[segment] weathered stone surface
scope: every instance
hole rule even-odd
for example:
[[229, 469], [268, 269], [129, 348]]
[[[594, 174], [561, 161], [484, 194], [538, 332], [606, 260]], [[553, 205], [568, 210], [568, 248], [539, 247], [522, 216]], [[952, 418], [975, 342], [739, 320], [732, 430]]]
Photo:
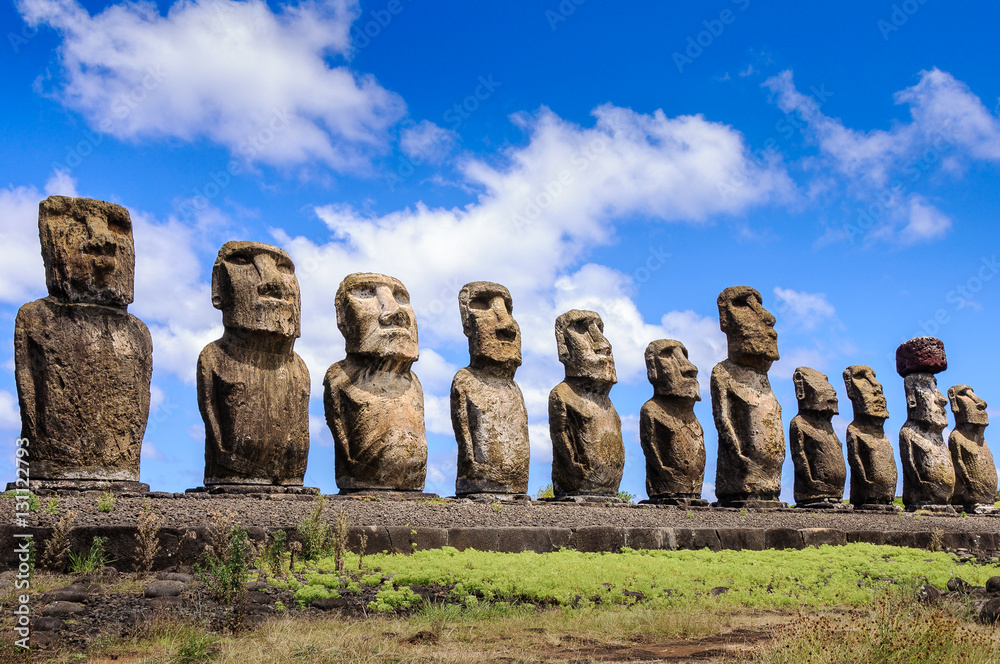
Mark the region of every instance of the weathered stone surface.
[[[946, 506], [950, 502], [955, 484], [955, 472], [948, 449], [941, 433], [948, 423], [945, 407], [949, 402], [938, 389], [933, 372], [911, 372], [904, 375], [904, 387], [907, 400], [907, 420], [900, 431], [899, 438], [901, 462], [903, 470], [903, 503], [909, 510], [934, 506]], [[928, 342], [920, 348], [931, 347]]]
[[197, 363], [198, 400], [206, 432], [205, 485], [302, 485], [309, 450], [308, 407], [310, 383], [307, 367], [293, 349], [295, 340], [300, 334], [300, 293], [292, 261], [284, 250], [264, 243], [233, 241], [223, 245], [214, 264], [212, 279], [212, 303], [223, 312], [224, 335], [204, 348]]
[[780, 406], [772, 391], [767, 374], [771, 364], [779, 358], [774, 316], [762, 307], [760, 294], [754, 289], [743, 286], [726, 288], [718, 298], [721, 330], [728, 336], [728, 359], [716, 365], [711, 376], [711, 389], [714, 421], [718, 432], [719, 447], [716, 480], [716, 493], [721, 505], [732, 505], [748, 500], [777, 501], [780, 491], [781, 468], [785, 455], [785, 445]]
[[841, 530], [826, 528], [806, 528], [799, 530], [804, 546], [810, 546], [817, 547], [823, 545], [839, 546], [847, 544], [847, 536], [845, 532]]
[[937, 338], [925, 336], [914, 338], [900, 345], [896, 352], [896, 369], [898, 374], [903, 377], [915, 373], [926, 373], [935, 374], [947, 370], [947, 361], [943, 342]]
[[29, 440], [32, 483], [43, 489], [45, 480], [138, 481], [141, 445], [149, 411], [152, 341], [146, 325], [126, 311], [133, 298], [134, 256], [131, 221], [127, 210], [115, 204], [90, 199], [52, 196], [39, 204], [39, 231], [49, 296], [22, 306], [15, 319], [15, 374], [22, 424], [21, 437]]
[[697, 499], [701, 496], [706, 460], [703, 430], [694, 413], [694, 403], [700, 399], [700, 388], [697, 378], [698, 369], [689, 361], [687, 350], [681, 342], [673, 340], [659, 340], [649, 343], [645, 352], [647, 376], [654, 389], [654, 396], [643, 405], [640, 412], [640, 441], [646, 460], [646, 490], [650, 499]]
[[842, 503], [847, 473], [841, 443], [832, 425], [832, 417], [839, 413], [837, 396], [826, 375], [807, 367], [798, 367], [792, 375], [799, 411], [789, 425], [789, 444], [794, 467], [794, 497], [796, 506], [809, 507], [819, 503]]
[[956, 478], [952, 503], [974, 510], [981, 506], [993, 508], [998, 482], [998, 475], [992, 454], [986, 443], [984, 432], [989, 423], [987, 403], [976, 395], [969, 385], [958, 385], [949, 389], [948, 395], [957, 425], [950, 435], [948, 443]]
[[847, 430], [847, 454], [851, 472], [850, 503], [856, 507], [880, 505], [889, 506], [893, 503], [898, 477], [892, 445], [884, 431], [884, 422], [889, 416], [882, 386], [876, 378], [875, 370], [863, 365], [853, 365], [846, 368], [843, 375], [848, 398], [852, 401], [854, 418]]
[[490, 282], [472, 282], [464, 286], [459, 293], [459, 303], [464, 332], [469, 340], [470, 365], [458, 371], [452, 383], [450, 400], [452, 422], [458, 445], [456, 492], [458, 496], [483, 493], [524, 494], [527, 490], [530, 451], [527, 414], [522, 393], [513, 377], [521, 362], [521, 340], [519, 326], [512, 316], [512, 301], [509, 291], [502, 285]]
[[180, 581], [164, 580], [153, 581], [146, 584], [143, 589], [143, 596], [149, 598], [179, 596], [186, 588], [186, 584]]
[[345, 338], [347, 357], [329, 368], [324, 380], [324, 402], [327, 422], [335, 440], [336, 481], [342, 492], [365, 490], [422, 491], [425, 482], [427, 454], [422, 386], [410, 367], [418, 358], [418, 337], [416, 316], [409, 302], [409, 294], [401, 282], [393, 277], [369, 273], [356, 273], [346, 276], [335, 295], [338, 327]]
[[81, 613], [86, 612], [86, 607], [82, 604], [74, 602], [56, 601], [41, 607], [39, 612], [44, 616], [55, 617], [70, 616]]
[[565, 380], [550, 392], [548, 404], [550, 434], [553, 446], [552, 480], [555, 497], [569, 495], [616, 496], [623, 473], [625, 456], [619, 416], [607, 395], [617, 380], [611, 346], [603, 334], [603, 322], [598, 314], [591, 311], [572, 310], [559, 316], [554, 324], [560, 362], [565, 366]]

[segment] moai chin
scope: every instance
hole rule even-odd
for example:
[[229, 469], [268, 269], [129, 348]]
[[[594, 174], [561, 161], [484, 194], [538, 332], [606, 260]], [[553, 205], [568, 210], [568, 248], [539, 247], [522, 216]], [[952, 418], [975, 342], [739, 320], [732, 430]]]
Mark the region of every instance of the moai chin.
[[785, 455], [785, 444], [780, 405], [772, 391], [767, 374], [772, 363], [779, 359], [774, 316], [764, 309], [759, 292], [745, 285], [726, 288], [717, 299], [720, 317], [720, 327], [727, 336], [728, 358], [715, 366], [710, 381], [714, 421], [718, 432], [719, 447], [716, 480], [716, 492], [719, 506], [785, 507], [779, 500], [781, 485], [781, 469]]
[[949, 448], [956, 476], [952, 505], [961, 507], [967, 512], [981, 514], [995, 512], [994, 502], [998, 483], [998, 475], [992, 454], [985, 440], [984, 432], [989, 423], [987, 403], [976, 395], [969, 385], [956, 385], [949, 389], [948, 395], [956, 425], [949, 438]]
[[701, 399], [697, 367], [689, 361], [687, 349], [681, 342], [673, 340], [658, 340], [650, 343], [645, 350], [645, 361], [648, 379], [654, 389], [654, 396], [643, 405], [640, 414], [640, 441], [646, 460], [646, 488], [649, 503], [694, 506], [707, 506], [707, 501], [701, 499], [706, 459], [703, 430], [694, 413], [694, 404]]
[[944, 442], [942, 432], [948, 422], [945, 408], [949, 402], [938, 389], [935, 374], [945, 370], [947, 365], [943, 342], [931, 337], [919, 337], [899, 345], [896, 355], [897, 371], [904, 379], [904, 386], [907, 402], [907, 419], [900, 431], [899, 438], [900, 453], [903, 470], [903, 502], [908, 511], [920, 509], [949, 512], [953, 511], [949, 505], [955, 485], [955, 472], [948, 449]]
[[307, 366], [293, 350], [295, 339], [300, 336], [300, 292], [292, 260], [283, 249], [263, 243], [231, 240], [220, 249], [212, 271], [212, 304], [223, 313], [224, 336], [206, 346], [198, 357], [197, 384], [199, 408], [206, 428], [205, 486], [213, 491], [238, 490], [242, 486], [300, 487], [303, 483], [309, 448], [308, 407], [310, 384]]
[[15, 322], [15, 374], [22, 424], [21, 437], [29, 440], [31, 484], [37, 489], [98, 488], [97, 483], [108, 483], [116, 491], [148, 491], [148, 485], [139, 483], [140, 453], [149, 410], [153, 344], [145, 324], [126, 310], [133, 298], [135, 256], [130, 215], [124, 207], [92, 199], [51, 196], [39, 204], [39, 230], [48, 296], [20, 307]]
[[841, 443], [832, 425], [832, 417], [839, 413], [837, 396], [826, 375], [807, 367], [798, 367], [792, 375], [799, 411], [789, 425], [789, 444], [794, 467], [794, 498], [797, 507], [818, 508], [844, 508], [843, 497], [847, 473]]
[[347, 358], [330, 366], [324, 380], [324, 403], [327, 422], [334, 436], [336, 481], [341, 492], [374, 491], [422, 492], [426, 474], [427, 452], [422, 387], [411, 367], [418, 358], [418, 338], [416, 317], [406, 289], [397, 278], [373, 273], [353, 273], [340, 282], [335, 301], [338, 327], [345, 338]]
[[565, 368], [565, 379], [550, 392], [548, 404], [550, 434], [553, 446], [552, 478], [554, 495], [557, 499], [569, 497], [586, 500], [588, 496], [603, 499], [617, 496], [624, 469], [624, 449], [620, 419], [608, 396], [612, 387], [617, 381], [611, 346], [603, 334], [603, 322], [598, 314], [591, 311], [572, 310], [559, 316], [554, 324], [559, 357]]
[[844, 370], [843, 376], [847, 395], [853, 406], [854, 418], [847, 430], [847, 442], [848, 459], [851, 471], [850, 501], [854, 509], [893, 511], [897, 509], [893, 504], [898, 477], [892, 444], [884, 432], [884, 423], [889, 416], [883, 389], [871, 367], [860, 365], [853, 365]]
[[519, 326], [512, 316], [512, 301], [509, 291], [500, 284], [480, 281], [467, 284], [461, 289], [458, 298], [464, 332], [469, 342], [470, 364], [456, 373], [452, 383], [450, 400], [452, 421], [458, 445], [457, 496], [527, 496], [529, 461], [528, 421], [523, 396], [513, 377], [521, 362], [521, 339]]

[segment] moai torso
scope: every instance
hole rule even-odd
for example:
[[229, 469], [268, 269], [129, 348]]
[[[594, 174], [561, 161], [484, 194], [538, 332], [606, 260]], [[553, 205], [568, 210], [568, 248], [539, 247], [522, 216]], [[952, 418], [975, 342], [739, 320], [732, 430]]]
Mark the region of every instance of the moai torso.
[[956, 420], [956, 426], [949, 438], [949, 450], [957, 478], [951, 503], [968, 507], [980, 506], [993, 509], [998, 483], [998, 472], [992, 454], [985, 440], [985, 430], [989, 423], [986, 402], [979, 398], [967, 384], [951, 387], [948, 394]]
[[555, 496], [617, 496], [624, 468], [624, 446], [621, 431], [621, 421], [608, 395], [617, 380], [610, 344], [603, 334], [603, 322], [597, 312], [572, 310], [559, 316], [556, 321], [555, 329], [559, 359], [565, 366], [566, 378], [550, 392], [548, 404], [550, 435], [553, 447], [552, 479]]
[[694, 413], [694, 404], [700, 397], [700, 388], [697, 378], [698, 369], [688, 360], [687, 349], [677, 340], [656, 340], [647, 345], [644, 357], [649, 381], [654, 386], [654, 396], [644, 404], [640, 412], [640, 441], [646, 461], [646, 490], [650, 499], [687, 499], [700, 499], [702, 489], [706, 459], [703, 430]]
[[32, 478], [42, 480], [138, 481], [140, 453], [149, 410], [152, 342], [145, 324], [126, 311], [133, 298], [134, 256], [131, 221], [125, 208], [98, 200], [51, 196], [39, 205], [39, 228], [49, 296], [27, 304], [20, 308], [15, 321], [15, 373], [22, 423], [22, 437], [29, 440]]
[[555, 495], [617, 495], [624, 468], [624, 445], [621, 433], [621, 421], [607, 394], [589, 389], [590, 386], [562, 382], [553, 389], [549, 397], [549, 423], [553, 446], [553, 489]]
[[458, 496], [483, 493], [524, 494], [527, 490], [530, 453], [527, 414], [521, 390], [514, 381], [514, 375], [521, 362], [521, 342], [519, 326], [513, 318], [511, 296], [503, 285], [490, 282], [472, 282], [464, 286], [458, 295], [464, 333], [469, 339], [470, 365], [458, 371], [453, 380], [450, 399], [452, 423], [458, 445], [456, 492]]
[[882, 386], [877, 380], [874, 370], [864, 365], [853, 365], [844, 371], [845, 386], [854, 408], [854, 418], [847, 430], [846, 442], [851, 475], [850, 501], [854, 506], [877, 505], [892, 505], [895, 495], [898, 476], [892, 445], [883, 428], [884, 422], [889, 416]]
[[419, 380], [410, 368], [419, 357], [416, 318], [405, 287], [395, 278], [373, 273], [355, 273], [347, 276], [337, 289], [336, 302], [338, 326], [345, 338], [347, 357], [329, 368], [324, 380], [324, 402], [326, 418], [334, 438], [336, 481], [342, 491], [378, 490], [401, 491], [422, 491], [426, 475], [427, 453], [422, 389]]

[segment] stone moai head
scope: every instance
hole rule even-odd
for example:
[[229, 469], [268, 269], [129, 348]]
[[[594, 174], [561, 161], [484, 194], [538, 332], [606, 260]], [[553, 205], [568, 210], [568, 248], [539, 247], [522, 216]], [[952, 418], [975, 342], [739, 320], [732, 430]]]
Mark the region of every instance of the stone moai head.
[[39, 204], [39, 233], [48, 291], [50, 295], [62, 302], [94, 304], [124, 308], [133, 301], [135, 256], [130, 216], [126, 209], [118, 205], [93, 199], [50, 196]]
[[864, 365], [853, 365], [846, 368], [843, 374], [847, 395], [853, 404], [855, 417], [866, 416], [883, 420], [888, 419], [889, 415], [882, 385], [876, 378], [876, 374], [872, 368]]
[[831, 416], [839, 413], [836, 391], [830, 383], [826, 375], [807, 367], [797, 367], [793, 374], [793, 381], [800, 411], [811, 411]]
[[948, 425], [946, 409], [948, 401], [938, 389], [936, 379], [931, 373], [915, 373], [905, 376], [904, 385], [907, 401], [907, 413], [908, 419], [925, 424], [933, 430], [941, 431]]
[[976, 395], [971, 387], [967, 385], [956, 385], [949, 389], [948, 396], [957, 425], [988, 426], [989, 422], [987, 407], [987, 403]]
[[407, 290], [399, 280], [389, 276], [372, 273], [355, 273], [347, 276], [341, 283], [336, 294], [335, 302], [338, 326], [345, 339], [346, 352], [350, 354], [389, 359], [405, 363], [415, 362], [418, 358], [418, 336], [416, 318]]
[[463, 330], [469, 341], [469, 352], [473, 361], [482, 360], [515, 368], [521, 365], [521, 338], [519, 326], [512, 316], [512, 299], [507, 288], [499, 284], [491, 282], [480, 281], [467, 284], [460, 290], [458, 298]]
[[230, 330], [269, 333], [294, 339], [300, 337], [300, 292], [292, 261], [288, 254], [278, 247], [258, 242], [230, 241], [223, 245], [212, 268], [212, 305], [223, 312], [223, 325]]
[[559, 360], [564, 365], [567, 378], [586, 378], [600, 383], [615, 384], [617, 380], [611, 345], [603, 334], [603, 321], [597, 312], [580, 310], [571, 310], [559, 316], [555, 323], [555, 334], [557, 343]]
[[772, 314], [763, 308], [761, 296], [757, 290], [746, 286], [735, 286], [724, 289], [717, 299], [720, 318], [720, 327], [727, 337], [729, 359], [736, 363], [766, 372], [774, 361], [780, 359], [777, 346], [777, 334], [774, 328], [776, 320]]
[[924, 424], [933, 430], [942, 431], [947, 425], [947, 417], [946, 408], [948, 401], [938, 389], [935, 375], [947, 369], [947, 361], [943, 342], [933, 337], [917, 337], [901, 344], [896, 351], [896, 370], [904, 379], [904, 388], [907, 400], [907, 411], [908, 419]]
[[689, 361], [687, 348], [680, 342], [675, 340], [655, 340], [648, 345], [644, 354], [648, 380], [652, 384], [657, 395], [700, 400], [700, 386], [697, 378], [698, 368]]

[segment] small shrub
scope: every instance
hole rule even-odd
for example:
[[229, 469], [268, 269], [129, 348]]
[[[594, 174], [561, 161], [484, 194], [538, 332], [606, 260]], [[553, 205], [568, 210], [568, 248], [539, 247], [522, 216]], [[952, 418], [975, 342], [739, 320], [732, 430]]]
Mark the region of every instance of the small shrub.
[[550, 483], [540, 488], [539, 488], [535, 495], [535, 499], [554, 498], [554, 490], [553, 485], [554, 484]]
[[278, 613], [283, 612], [287, 610], [286, 607], [282, 601], [278, 600], [279, 601], [275, 601], [274, 606], [275, 611], [280, 612]]
[[142, 511], [137, 521], [137, 531], [136, 538], [137, 542], [136, 553], [138, 558], [136, 571], [145, 576], [151, 572], [155, 559], [161, 548], [158, 536], [161, 521], [160, 517], [153, 512], [151, 500], [147, 499], [144, 503]]
[[58, 513], [58, 505], [59, 501], [58, 497], [54, 496], [49, 498], [45, 511], [46, 514], [54, 515]]
[[283, 562], [284, 556], [287, 546], [287, 534], [282, 530], [277, 530], [268, 534], [268, 540], [262, 556], [262, 561], [263, 565], [269, 568], [275, 576], [283, 573]]
[[375, 600], [368, 603], [368, 609], [380, 613], [388, 613], [400, 608], [408, 608], [420, 602], [422, 598], [415, 593], [407, 586], [403, 586], [399, 588], [395, 588], [390, 581], [386, 581], [378, 592]]
[[172, 661], [181, 664], [205, 664], [212, 661], [216, 658], [217, 648], [214, 638], [210, 634], [196, 633], [189, 635], [183, 639], [174, 654]]
[[75, 520], [76, 513], [70, 510], [57, 522], [50, 537], [47, 542], [43, 555], [40, 561], [41, 567], [55, 572], [64, 571], [70, 551], [69, 534]]
[[110, 491], [104, 491], [100, 496], [98, 500], [98, 511], [104, 513], [109, 513], [113, 511], [116, 503], [116, 496]]
[[636, 496], [635, 494], [630, 493], [626, 491], [620, 490], [618, 493], [618, 498], [622, 500], [627, 503], [634, 503]]
[[72, 551], [69, 551], [69, 564], [71, 572], [77, 574], [88, 574], [98, 571], [110, 562], [104, 549], [107, 538], [100, 536], [95, 536], [92, 541], [91, 547], [87, 553], [81, 556]]
[[298, 532], [302, 541], [302, 560], [314, 560], [329, 554], [334, 545], [334, 533], [329, 523], [322, 518], [322, 514], [325, 504], [325, 496], [320, 496], [311, 515], [300, 522], [297, 527]]

